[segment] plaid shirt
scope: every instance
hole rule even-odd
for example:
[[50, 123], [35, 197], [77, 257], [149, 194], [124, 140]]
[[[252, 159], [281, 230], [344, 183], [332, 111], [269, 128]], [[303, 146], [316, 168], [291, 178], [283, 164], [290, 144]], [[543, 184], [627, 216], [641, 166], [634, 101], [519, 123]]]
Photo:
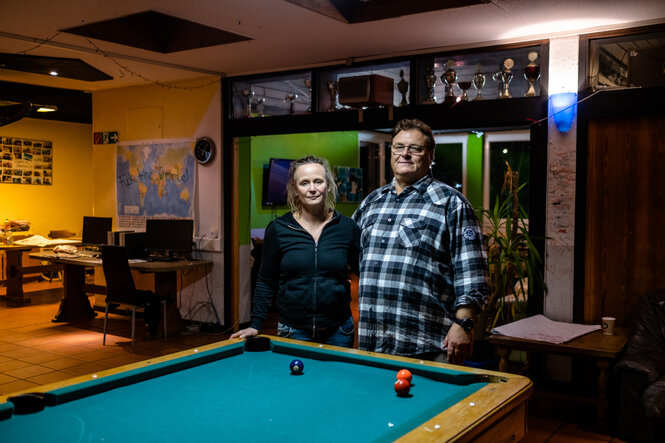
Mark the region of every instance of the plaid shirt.
[[482, 308], [488, 291], [487, 280], [487, 261], [480, 228], [476, 214], [464, 196], [449, 186], [426, 175], [397, 196], [393, 182], [374, 191], [362, 202], [353, 217], [361, 228], [361, 255], [359, 289], [359, 349], [401, 355], [440, 351], [457, 307], [470, 304]]

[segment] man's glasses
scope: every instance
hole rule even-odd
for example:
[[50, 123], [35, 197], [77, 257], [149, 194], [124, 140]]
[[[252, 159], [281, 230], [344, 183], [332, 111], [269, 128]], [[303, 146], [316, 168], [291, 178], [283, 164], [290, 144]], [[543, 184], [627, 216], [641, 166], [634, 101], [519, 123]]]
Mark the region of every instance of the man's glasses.
[[423, 154], [427, 147], [423, 145], [415, 144], [409, 145], [407, 146], [399, 144], [391, 146], [391, 151], [393, 155], [401, 155], [407, 153], [404, 151], [408, 151], [411, 155], [418, 156]]

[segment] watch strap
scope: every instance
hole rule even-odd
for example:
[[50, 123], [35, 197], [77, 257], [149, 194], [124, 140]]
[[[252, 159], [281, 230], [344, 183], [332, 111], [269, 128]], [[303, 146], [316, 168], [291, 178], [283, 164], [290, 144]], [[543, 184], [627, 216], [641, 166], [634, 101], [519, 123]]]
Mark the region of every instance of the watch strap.
[[465, 318], [461, 319], [456, 317], [453, 317], [453, 321], [460, 326], [467, 332], [469, 332], [473, 330], [475, 325], [473, 319], [469, 318]]

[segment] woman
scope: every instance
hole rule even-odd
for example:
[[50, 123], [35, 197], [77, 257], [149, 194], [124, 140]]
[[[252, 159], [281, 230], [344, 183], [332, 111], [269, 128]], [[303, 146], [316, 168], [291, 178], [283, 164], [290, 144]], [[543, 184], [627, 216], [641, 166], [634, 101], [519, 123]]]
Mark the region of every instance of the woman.
[[354, 273], [358, 273], [358, 263], [360, 230], [354, 221], [334, 210], [334, 205], [337, 188], [327, 160], [310, 156], [291, 162], [287, 187], [287, 201], [292, 211], [272, 221], [265, 230], [262, 261], [254, 295], [251, 326], [233, 334], [230, 338], [244, 338], [258, 334], [275, 297], [279, 319], [278, 336], [319, 342], [339, 346], [352, 347], [354, 338], [354, 324], [350, 308], [350, 285], [348, 279], [349, 267]]

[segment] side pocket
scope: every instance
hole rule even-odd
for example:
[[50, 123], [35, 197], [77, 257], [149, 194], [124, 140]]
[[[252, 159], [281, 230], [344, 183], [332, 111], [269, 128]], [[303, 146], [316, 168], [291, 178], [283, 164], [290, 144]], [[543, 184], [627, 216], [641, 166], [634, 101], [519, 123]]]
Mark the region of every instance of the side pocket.
[[355, 331], [354, 319], [351, 315], [347, 321], [345, 321], [341, 326], [340, 324], [339, 332], [344, 335], [349, 336], [353, 335]]

